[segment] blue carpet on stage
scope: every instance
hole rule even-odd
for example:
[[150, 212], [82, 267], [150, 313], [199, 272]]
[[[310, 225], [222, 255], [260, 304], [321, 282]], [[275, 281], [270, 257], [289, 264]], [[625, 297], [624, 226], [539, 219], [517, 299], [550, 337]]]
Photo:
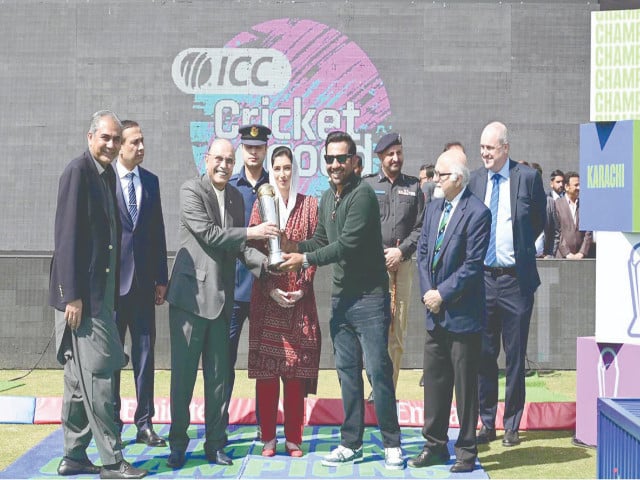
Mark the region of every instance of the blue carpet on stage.
[[[326, 467], [321, 465], [321, 458], [339, 443], [339, 426], [311, 426], [305, 428], [303, 442], [304, 458], [291, 458], [284, 452], [284, 440], [280, 440], [277, 456], [269, 458], [260, 457], [262, 442], [255, 440], [256, 426], [229, 426], [229, 443], [225, 450], [234, 460], [234, 464], [227, 467], [209, 464], [204, 455], [204, 425], [190, 426], [189, 434], [191, 438], [185, 466], [179, 470], [172, 470], [165, 465], [170, 448], [153, 448], [134, 443], [136, 431], [134, 425], [126, 425], [122, 436], [125, 458], [134, 465], [149, 470], [149, 475], [154, 477], [171, 478], [283, 479], [288, 478], [308, 479], [313, 478], [459, 478], [489, 478], [478, 462], [472, 474], [450, 474], [449, 469], [455, 459], [453, 455], [448, 465], [398, 471], [386, 470], [384, 466], [382, 440], [377, 428], [367, 426], [364, 436], [364, 460], [359, 463], [337, 467]], [[57, 477], [56, 469], [61, 458], [63, 440], [62, 430], [58, 429], [0, 473], [0, 478], [44, 478]], [[406, 457], [414, 456], [422, 450], [423, 440], [420, 428], [402, 428], [402, 445]], [[93, 463], [101, 464], [93, 441], [87, 452]], [[156, 425], [156, 431], [166, 438], [169, 429], [169, 425]], [[452, 453], [457, 431], [451, 428], [449, 449]], [[282, 426], [278, 431], [279, 438], [283, 437]]]

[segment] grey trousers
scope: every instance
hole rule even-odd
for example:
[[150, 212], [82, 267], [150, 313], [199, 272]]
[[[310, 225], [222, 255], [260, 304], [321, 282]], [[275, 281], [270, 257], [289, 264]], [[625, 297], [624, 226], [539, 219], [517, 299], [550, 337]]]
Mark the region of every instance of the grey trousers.
[[[111, 336], [111, 325], [106, 321], [89, 317], [83, 317], [80, 329], [72, 334], [72, 354], [64, 366], [64, 388], [61, 418], [64, 440], [64, 455], [75, 460], [87, 459], [86, 450], [93, 436], [103, 465], [119, 463], [123, 458], [118, 439], [118, 429], [114, 421], [113, 398], [113, 369], [107, 368], [95, 372], [85, 367], [95, 367], [95, 358], [87, 362], [82, 361], [87, 355], [96, 356], [96, 350], [87, 348], [88, 338], [101, 340], [104, 335]], [[102, 364], [114, 363], [121, 366], [120, 353], [117, 349], [112, 357]], [[56, 321], [60, 320], [59, 316], [64, 316], [63, 312], [55, 311]], [[105, 350], [110, 351], [111, 341]], [[117, 330], [114, 330], [118, 343]]]

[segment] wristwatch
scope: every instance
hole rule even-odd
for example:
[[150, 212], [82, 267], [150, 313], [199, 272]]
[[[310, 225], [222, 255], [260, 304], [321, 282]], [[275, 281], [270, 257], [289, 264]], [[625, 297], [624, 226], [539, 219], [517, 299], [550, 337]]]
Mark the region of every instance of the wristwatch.
[[302, 268], [305, 269], [309, 268], [310, 267], [310, 263], [309, 262], [306, 254], [307, 253], [303, 254], [303, 259]]

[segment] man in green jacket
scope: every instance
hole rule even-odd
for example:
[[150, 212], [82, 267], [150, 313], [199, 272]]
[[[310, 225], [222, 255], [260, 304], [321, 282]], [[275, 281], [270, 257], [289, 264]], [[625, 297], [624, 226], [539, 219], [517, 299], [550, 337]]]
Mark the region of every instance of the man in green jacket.
[[375, 409], [384, 444], [385, 467], [389, 469], [403, 469], [404, 465], [392, 375], [394, 370], [388, 353], [388, 333], [390, 321], [390, 302], [378, 203], [373, 189], [354, 174], [356, 146], [352, 138], [345, 132], [336, 131], [329, 134], [325, 142], [325, 159], [331, 187], [325, 191], [320, 202], [319, 220], [315, 235], [310, 239], [296, 244], [283, 237], [282, 244], [286, 261], [280, 268], [288, 270], [333, 264], [332, 313], [330, 323], [330, 331], [334, 349], [336, 367], [341, 385], [345, 418], [341, 428], [341, 444], [322, 460], [324, 466], [333, 466], [362, 460], [364, 423], [364, 387], [362, 377], [363, 353], [367, 360], [367, 373], [371, 379], [375, 398]]

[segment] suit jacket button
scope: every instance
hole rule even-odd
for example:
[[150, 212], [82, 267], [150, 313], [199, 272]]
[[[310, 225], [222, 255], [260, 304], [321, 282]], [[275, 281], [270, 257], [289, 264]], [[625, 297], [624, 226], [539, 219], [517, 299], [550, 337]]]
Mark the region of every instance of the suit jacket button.
[[113, 245], [109, 245], [108, 248], [110, 250], [114, 249], [113, 248]]
[[109, 267], [108, 269], [107, 267], [105, 270], [106, 273], [109, 273], [110, 271]]

